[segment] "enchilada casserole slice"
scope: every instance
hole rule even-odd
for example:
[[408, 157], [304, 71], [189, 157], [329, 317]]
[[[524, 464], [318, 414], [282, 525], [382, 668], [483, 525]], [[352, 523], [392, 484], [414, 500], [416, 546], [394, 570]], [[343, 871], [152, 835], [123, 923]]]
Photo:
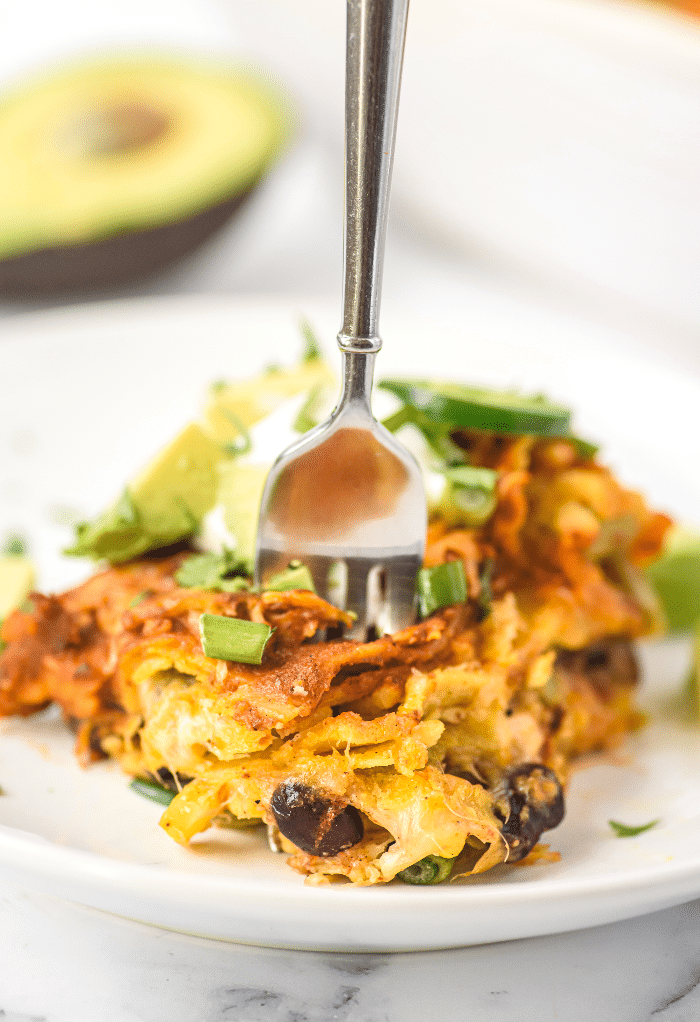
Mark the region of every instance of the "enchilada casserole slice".
[[[438, 609], [403, 632], [360, 644], [336, 638], [348, 616], [305, 589], [261, 593], [185, 587], [175, 577], [192, 550], [148, 555], [102, 571], [61, 596], [31, 595], [31, 605], [8, 616], [1, 629], [5, 647], [0, 657], [0, 714], [29, 714], [56, 702], [77, 735], [77, 754], [82, 764], [108, 755], [130, 775], [157, 782], [175, 793], [160, 822], [167, 834], [184, 844], [209, 827], [265, 823], [293, 868], [317, 884], [339, 876], [361, 885], [388, 882], [398, 875], [410, 881], [475, 873], [502, 863], [549, 857], [538, 838], [560, 822], [571, 764], [584, 753], [612, 747], [643, 722], [634, 702], [637, 670], [632, 641], [661, 627], [658, 609], [640, 570], [657, 555], [670, 520], [652, 510], [573, 440], [461, 430], [452, 437], [475, 465], [495, 472], [494, 507], [483, 524], [468, 526], [436, 513], [429, 527], [425, 565], [462, 562], [467, 599]], [[268, 624], [273, 630], [259, 665], [205, 656], [199, 628], [202, 614]]]

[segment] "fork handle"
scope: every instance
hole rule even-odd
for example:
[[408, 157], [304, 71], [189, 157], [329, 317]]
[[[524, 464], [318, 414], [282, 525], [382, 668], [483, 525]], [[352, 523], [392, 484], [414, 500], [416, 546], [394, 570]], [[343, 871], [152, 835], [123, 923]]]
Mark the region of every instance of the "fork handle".
[[378, 352], [382, 343], [377, 331], [383, 259], [403, 55], [409, 0], [347, 0], [346, 106], [345, 119], [346, 150], [345, 157], [345, 251], [343, 321], [338, 343], [342, 352]]

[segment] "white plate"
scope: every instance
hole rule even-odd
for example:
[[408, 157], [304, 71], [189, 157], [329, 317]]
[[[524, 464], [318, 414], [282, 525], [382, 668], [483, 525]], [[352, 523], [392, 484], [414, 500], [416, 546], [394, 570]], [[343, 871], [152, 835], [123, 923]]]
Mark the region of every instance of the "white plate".
[[[308, 888], [256, 834], [206, 834], [185, 851], [156, 827], [160, 808], [135, 796], [113, 764], [81, 770], [72, 757], [72, 738], [54, 714], [0, 723], [0, 870], [8, 879], [92, 906], [175, 929], [244, 942], [307, 948], [402, 950], [480, 943], [585, 927], [652, 911], [700, 895], [700, 729], [684, 718], [674, 695], [686, 669], [687, 652], [681, 642], [649, 646], [643, 701], [653, 721], [616, 756], [575, 774], [565, 821], [549, 838], [562, 857], [559, 864], [495, 871], [481, 879], [446, 887]], [[295, 321], [305, 311], [329, 340], [337, 327], [335, 313], [308, 305], [200, 299], [110, 305], [32, 316], [10, 324], [0, 345], [0, 537], [15, 529], [28, 535], [40, 567], [40, 586], [54, 589], [84, 577], [87, 566], [58, 556], [70, 533], [55, 520], [70, 507], [89, 515], [118, 493], [126, 478], [197, 410], [206, 384], [219, 377], [250, 374], [268, 362], [294, 358], [300, 346]], [[576, 407], [578, 432], [606, 440], [606, 452], [625, 482], [644, 487], [654, 501], [690, 521], [700, 521], [700, 478], [688, 470], [696, 464], [700, 382], [640, 357], [632, 360], [590, 341], [585, 350], [567, 351], [547, 341], [525, 348], [504, 337], [437, 336], [425, 326], [386, 312], [385, 335], [399, 338], [380, 355], [380, 372], [433, 373], [486, 383], [542, 389]], [[607, 823], [611, 817], [633, 825], [660, 818], [656, 828], [634, 839], [616, 839]]]

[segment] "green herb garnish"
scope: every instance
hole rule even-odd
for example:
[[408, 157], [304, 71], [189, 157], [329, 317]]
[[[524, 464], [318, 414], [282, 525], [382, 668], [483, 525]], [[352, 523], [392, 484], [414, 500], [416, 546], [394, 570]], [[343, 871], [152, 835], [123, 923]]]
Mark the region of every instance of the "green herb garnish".
[[417, 576], [417, 589], [420, 613], [422, 617], [426, 617], [441, 607], [465, 602], [467, 598], [467, 587], [463, 561], [459, 560], [453, 560], [434, 567], [420, 569]]
[[585, 460], [592, 460], [600, 450], [600, 446], [576, 436], [572, 435], [566, 438], [573, 444], [578, 456]]
[[211, 553], [196, 554], [184, 560], [174, 576], [179, 585], [186, 588], [198, 588], [225, 591], [235, 591], [249, 587], [246, 578], [232, 578], [234, 574], [241, 571], [243, 566], [231, 549], [224, 549], [221, 554]]
[[129, 609], [133, 609], [141, 604], [155, 595], [153, 590], [148, 589], [141, 592], [132, 598], [128, 606]]
[[392, 415], [382, 420], [382, 425], [390, 432], [394, 433], [404, 426], [410, 424], [418, 429], [435, 455], [446, 465], [455, 465], [465, 463], [466, 459], [466, 454], [450, 437], [451, 424], [447, 423], [436, 423], [425, 415], [415, 406], [405, 404], [399, 410]]
[[311, 325], [306, 319], [302, 318], [299, 323], [299, 327], [305, 342], [305, 347], [301, 357], [301, 363], [307, 363], [323, 359], [323, 353], [316, 335]]
[[138, 794], [150, 800], [166, 806], [170, 805], [176, 794], [177, 793], [155, 782], [141, 778], [135, 778], [130, 782], [129, 787]]
[[317, 384], [310, 392], [292, 425], [295, 432], [304, 433], [318, 425], [320, 420], [319, 409], [324, 389], [324, 384]]
[[437, 855], [429, 855], [398, 873], [397, 877], [406, 883], [416, 885], [431, 885], [440, 883], [448, 878], [452, 870], [456, 858], [448, 858]]
[[231, 593], [251, 590], [251, 582], [248, 578], [241, 576], [221, 579], [215, 588], [223, 592], [227, 592]]
[[299, 561], [291, 561], [286, 570], [272, 576], [266, 584], [264, 588], [269, 591], [309, 590], [315, 594], [316, 590], [309, 568]]
[[223, 446], [224, 453], [230, 456], [238, 457], [250, 452], [253, 446], [252, 439], [250, 432], [243, 422], [231, 409], [222, 406], [218, 409], [224, 417], [236, 430], [236, 436], [234, 440], [227, 443]]
[[5, 556], [24, 556], [27, 552], [27, 545], [25, 540], [19, 535], [13, 535], [8, 537], [2, 551]]
[[613, 820], [608, 821], [609, 825], [615, 833], [617, 837], [623, 838], [627, 838], [636, 836], [655, 827], [660, 822], [659, 818], [646, 824], [638, 826], [629, 826]]
[[75, 526], [76, 542], [63, 552], [72, 556], [91, 556], [97, 559], [114, 559], [115, 552], [117, 559], [125, 560], [139, 555], [149, 548], [150, 541], [141, 527], [141, 516], [127, 487], [113, 506], [91, 522], [80, 522]]
[[266, 644], [272, 632], [272, 628], [267, 624], [205, 613], [200, 616], [200, 631], [204, 656], [230, 661], [260, 665]]

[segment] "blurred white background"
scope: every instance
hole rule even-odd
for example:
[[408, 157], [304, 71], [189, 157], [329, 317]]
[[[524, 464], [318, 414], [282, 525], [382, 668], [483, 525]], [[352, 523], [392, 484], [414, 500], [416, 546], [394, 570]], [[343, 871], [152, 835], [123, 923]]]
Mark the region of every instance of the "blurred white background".
[[[385, 302], [480, 333], [495, 318], [503, 329], [561, 332], [564, 343], [585, 343], [586, 328], [623, 345], [639, 346], [700, 371], [700, 23], [660, 7], [615, 0], [413, 0], [410, 13], [385, 282]], [[76, 0], [27, 0], [4, 11], [0, 48], [0, 82], [5, 83], [63, 56], [136, 45], [214, 52], [258, 63], [296, 98], [300, 124], [295, 145], [236, 221], [183, 265], [136, 291], [140, 293], [246, 292], [339, 298], [341, 265], [344, 0]]]

